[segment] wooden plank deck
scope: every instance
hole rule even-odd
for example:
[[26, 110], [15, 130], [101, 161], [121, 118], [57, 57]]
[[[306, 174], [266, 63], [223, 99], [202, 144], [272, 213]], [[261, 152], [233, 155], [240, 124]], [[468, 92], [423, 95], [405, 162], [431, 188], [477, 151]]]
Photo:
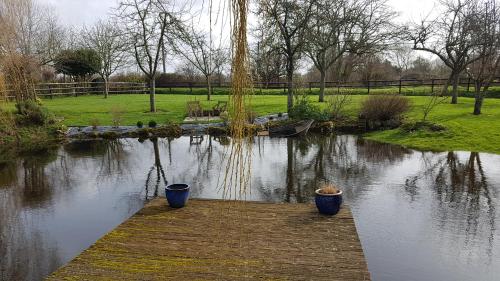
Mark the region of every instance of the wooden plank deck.
[[68, 264], [49, 276], [47, 280], [257, 280], [369, 280], [369, 273], [351, 212], [345, 206], [336, 217], [319, 216], [313, 204], [276, 204], [211, 200], [190, 200], [187, 207], [180, 209], [170, 209], [164, 198], [154, 200], [131, 218], [101, 239]]

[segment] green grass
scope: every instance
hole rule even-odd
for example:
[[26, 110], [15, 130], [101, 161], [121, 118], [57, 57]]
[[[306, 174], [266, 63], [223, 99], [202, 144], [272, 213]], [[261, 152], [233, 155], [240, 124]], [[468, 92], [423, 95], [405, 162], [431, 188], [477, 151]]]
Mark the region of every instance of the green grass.
[[[482, 115], [476, 116], [472, 115], [474, 99], [461, 97], [458, 105], [444, 104], [437, 107], [429, 116], [428, 120], [445, 126], [449, 129], [443, 132], [432, 132], [422, 131], [414, 133], [405, 133], [398, 129], [367, 134], [367, 138], [379, 141], [398, 144], [417, 149], [442, 151], [447, 150], [457, 150], [500, 153], [500, 99], [485, 99]], [[100, 125], [108, 125], [112, 124], [111, 110], [115, 107], [119, 107], [124, 111], [122, 125], [134, 125], [140, 120], [146, 124], [151, 120], [155, 120], [160, 124], [168, 122], [182, 122], [186, 114], [186, 101], [199, 100], [204, 108], [211, 108], [218, 100], [227, 100], [227, 96], [215, 95], [211, 102], [207, 102], [204, 95], [173, 95], [157, 95], [157, 113], [149, 113], [149, 99], [147, 95], [114, 95], [105, 100], [102, 96], [89, 96], [58, 98], [51, 100], [44, 100], [44, 105], [57, 116], [64, 118], [64, 124], [71, 126], [91, 124], [93, 119], [98, 119]], [[261, 115], [286, 111], [286, 95], [254, 95], [252, 99], [252, 106], [254, 111]], [[417, 96], [411, 96], [412, 109], [407, 116], [408, 120], [421, 120], [423, 106], [428, 98]], [[347, 109], [348, 114], [356, 117], [362, 102], [367, 97], [362, 95], [355, 95]], [[311, 100], [316, 101], [317, 96], [310, 96]], [[320, 107], [326, 107], [327, 103], [322, 103]], [[8, 107], [13, 108], [12, 103]]]
[[[353, 95], [382, 94], [399, 94], [399, 86], [391, 86], [389, 87], [371, 88], [369, 92], [367, 88], [341, 88], [340, 91], [349, 93]], [[159, 94], [204, 95], [208, 92], [206, 88], [194, 88], [191, 90], [188, 88], [157, 88], [157, 93]], [[401, 94], [409, 96], [427, 96], [432, 90], [432, 86], [403, 86], [401, 90]], [[265, 89], [255, 88], [255, 95], [284, 95], [287, 93], [282, 89]], [[473, 97], [473, 87], [471, 86], [468, 92], [465, 86], [458, 87], [459, 96], [469, 97]], [[489, 97], [500, 98], [500, 86], [492, 86], [487, 94]], [[221, 88], [215, 87], [213, 90], [213, 95], [228, 95], [230, 89], [226, 88]], [[319, 88], [314, 88], [310, 89], [306, 88], [307, 91], [309, 91], [311, 95], [315, 95], [319, 94]], [[339, 90], [336, 88], [327, 88], [326, 93], [335, 93]], [[433, 91], [441, 91], [441, 86], [435, 86]]]

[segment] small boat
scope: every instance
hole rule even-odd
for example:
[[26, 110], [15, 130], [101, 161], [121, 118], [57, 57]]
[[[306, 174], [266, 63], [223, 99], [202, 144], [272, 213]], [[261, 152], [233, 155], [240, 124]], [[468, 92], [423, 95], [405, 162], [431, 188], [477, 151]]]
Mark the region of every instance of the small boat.
[[274, 128], [269, 128], [269, 135], [272, 137], [288, 137], [306, 135], [309, 130], [311, 126], [314, 122], [314, 120], [303, 120], [305, 121], [300, 121], [295, 123], [276, 127]]

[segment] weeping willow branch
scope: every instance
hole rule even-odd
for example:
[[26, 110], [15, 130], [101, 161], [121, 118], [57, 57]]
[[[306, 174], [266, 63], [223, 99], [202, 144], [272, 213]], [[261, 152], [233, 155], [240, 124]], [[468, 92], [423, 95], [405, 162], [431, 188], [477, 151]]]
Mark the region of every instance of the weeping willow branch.
[[231, 0], [231, 7], [233, 16], [232, 35], [232, 47], [233, 51], [232, 72], [232, 88], [230, 98], [230, 116], [232, 141], [226, 164], [226, 173], [224, 179], [224, 199], [246, 199], [246, 195], [249, 190], [251, 174], [251, 138], [249, 130], [247, 130], [248, 110], [250, 100], [251, 88], [252, 83], [250, 73], [248, 55], [247, 26], [247, 18], [249, 6], [249, 0]]

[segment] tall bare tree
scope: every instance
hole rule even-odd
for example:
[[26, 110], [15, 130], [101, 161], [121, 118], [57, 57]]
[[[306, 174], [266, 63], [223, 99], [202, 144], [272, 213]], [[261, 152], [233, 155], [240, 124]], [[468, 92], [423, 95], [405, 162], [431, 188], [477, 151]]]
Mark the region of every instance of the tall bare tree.
[[458, 87], [460, 75], [469, 65], [479, 58], [472, 56], [473, 49], [482, 45], [483, 40], [475, 35], [477, 28], [477, 6], [480, 0], [444, 0], [439, 2], [443, 11], [433, 19], [429, 20], [425, 19], [410, 28], [409, 38], [413, 41], [413, 49], [428, 52], [437, 56], [450, 70], [450, 74], [447, 82], [443, 88], [442, 94], [445, 95], [450, 84], [453, 86], [451, 103], [455, 105], [458, 101]]
[[483, 44], [477, 47], [473, 50], [472, 55], [475, 59], [466, 69], [467, 74], [474, 81], [475, 97], [475, 101], [473, 115], [480, 115], [483, 103], [486, 93], [490, 87], [492, 82], [499, 73], [500, 61], [500, 8], [495, 0], [486, 0], [478, 6], [478, 28], [475, 35], [481, 39]]
[[264, 17], [265, 24], [266, 28], [272, 29], [276, 29], [281, 38], [280, 43], [280, 48], [286, 59], [286, 73], [288, 93], [287, 102], [287, 107], [289, 111], [293, 106], [293, 91], [294, 87], [293, 82], [294, 75], [298, 61], [304, 52], [304, 48], [307, 42], [306, 37], [307, 27], [311, 20], [313, 13], [313, 6], [316, 0], [260, 0], [258, 13]]
[[389, 51], [389, 57], [391, 61], [391, 63], [393, 63], [397, 69], [399, 76], [400, 79], [403, 78], [404, 74], [408, 71], [412, 64], [414, 57], [412, 48], [407, 47], [402, 45], [399, 45]]
[[132, 48], [137, 65], [145, 75], [149, 83], [150, 107], [150, 112], [156, 112], [155, 87], [155, 80], [158, 74], [158, 68], [163, 55], [163, 49], [164, 44], [167, 40], [166, 35], [178, 26], [180, 22], [180, 16], [184, 10], [176, 8], [174, 1], [164, 0], [121, 0], [117, 13], [117, 16], [125, 27], [127, 38]]
[[0, 0], [0, 8], [3, 12], [3, 17], [9, 17], [14, 31], [15, 41], [17, 50], [24, 56], [32, 56], [39, 60], [41, 65], [45, 65], [51, 63], [59, 51], [63, 49], [62, 45], [66, 31], [60, 25], [57, 17], [49, 6], [43, 5], [34, 0]]
[[307, 35], [308, 43], [306, 52], [320, 73], [320, 86], [319, 101], [324, 103], [324, 95], [326, 75], [328, 69], [348, 52], [358, 55], [379, 51], [384, 48], [388, 42], [394, 35], [394, 29], [391, 20], [395, 14], [386, 3], [388, 0], [316, 0], [314, 3], [312, 21], [308, 24]]
[[198, 70], [204, 75], [208, 90], [207, 99], [210, 101], [213, 90], [212, 83], [213, 74], [223, 65], [220, 65], [228, 62], [217, 55], [222, 49], [222, 47], [214, 47], [211, 39], [208, 34], [201, 31], [195, 30], [194, 23], [179, 30], [176, 34], [175, 39], [171, 40], [174, 52], [178, 54], [188, 61]]
[[250, 51], [250, 55], [253, 74], [256, 80], [265, 83], [266, 89], [269, 85], [269, 82], [279, 82], [280, 78], [285, 75], [286, 62], [280, 47], [280, 37], [276, 29], [269, 29], [260, 21], [253, 31], [253, 35], [256, 40], [256, 43]]
[[110, 76], [127, 63], [126, 43], [122, 35], [122, 31], [118, 27], [119, 25], [111, 21], [103, 22], [105, 21], [98, 21], [95, 25], [90, 28], [84, 28], [82, 32], [82, 41], [85, 46], [96, 51], [101, 61], [101, 68], [98, 73], [104, 81], [105, 87], [105, 98], [107, 98], [109, 93], [109, 80]]

